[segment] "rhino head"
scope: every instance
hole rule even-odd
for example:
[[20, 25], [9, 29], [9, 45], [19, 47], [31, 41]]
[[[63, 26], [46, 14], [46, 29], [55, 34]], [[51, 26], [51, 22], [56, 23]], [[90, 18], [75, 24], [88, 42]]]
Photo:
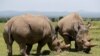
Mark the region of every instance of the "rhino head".
[[89, 53], [91, 49], [91, 47], [97, 46], [92, 44], [91, 45], [91, 40], [93, 39], [89, 39], [89, 31], [88, 31], [90, 26], [92, 25], [89, 23], [88, 23], [87, 27], [84, 25], [80, 25], [78, 32], [77, 31], [76, 42], [78, 50], [82, 50], [86, 53]]
[[50, 50], [55, 51], [58, 53], [62, 52], [62, 50], [67, 48], [71, 45], [67, 45], [63, 44], [63, 40], [57, 38], [59, 37], [55, 34], [55, 36], [54, 34], [51, 40], [49, 38], [50, 42], [48, 42], [48, 46]]
[[91, 47], [97, 46], [93, 44], [91, 44], [90, 40], [91, 42], [91, 39], [86, 41], [84, 40], [82, 40], [83, 44], [83, 50], [85, 53], [89, 53], [91, 49]]
[[53, 33], [52, 34], [49, 39], [48, 43], [47, 43], [49, 48], [51, 51], [55, 51], [59, 53], [62, 51], [60, 47], [61, 42], [58, 40], [58, 38], [57, 34]]

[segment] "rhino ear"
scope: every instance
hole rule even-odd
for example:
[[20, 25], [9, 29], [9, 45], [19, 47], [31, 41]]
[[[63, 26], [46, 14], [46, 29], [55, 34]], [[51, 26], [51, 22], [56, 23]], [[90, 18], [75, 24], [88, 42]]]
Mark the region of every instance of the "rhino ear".
[[74, 24], [74, 28], [76, 32], [78, 32], [80, 28], [80, 25], [78, 24]]
[[92, 24], [91, 21], [89, 22], [87, 22], [87, 28], [89, 29], [90, 28]]

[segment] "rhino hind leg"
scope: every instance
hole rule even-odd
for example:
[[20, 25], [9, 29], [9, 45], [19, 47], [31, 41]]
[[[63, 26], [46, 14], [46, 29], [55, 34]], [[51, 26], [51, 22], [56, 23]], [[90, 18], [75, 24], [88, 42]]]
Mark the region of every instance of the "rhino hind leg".
[[26, 53], [29, 55], [32, 48], [32, 45], [34, 44], [26, 44], [27, 46]]
[[12, 56], [12, 47], [13, 41], [10, 43], [5, 43], [7, 44], [8, 56]]
[[9, 34], [5, 32], [4, 31], [3, 35], [5, 42], [7, 46], [8, 56], [12, 56], [12, 45], [14, 40], [13, 40], [11, 36], [9, 40]]

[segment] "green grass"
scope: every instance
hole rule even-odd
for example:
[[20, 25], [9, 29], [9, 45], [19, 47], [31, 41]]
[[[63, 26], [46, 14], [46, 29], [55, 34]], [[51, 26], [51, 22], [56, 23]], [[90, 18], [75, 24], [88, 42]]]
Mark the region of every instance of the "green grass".
[[[92, 54], [86, 54], [82, 52], [71, 52], [65, 51], [61, 53], [57, 54], [54, 52], [52, 52], [48, 55], [51, 56], [100, 56], [100, 21], [93, 21], [92, 23], [92, 27], [90, 29], [90, 37], [93, 38], [92, 44], [93, 43], [94, 43], [98, 45], [98, 46], [92, 48], [91, 53]], [[7, 50], [5, 42], [4, 42], [2, 34], [3, 30], [4, 23], [0, 23], [0, 56], [7, 56]], [[13, 47], [13, 55], [19, 55], [20, 53], [19, 47], [16, 42], [14, 42]], [[31, 51], [31, 54], [35, 54], [36, 52], [37, 44], [33, 45], [33, 47]], [[41, 52], [43, 52], [44, 50], [48, 50], [50, 49], [46, 46], [48, 45], [45, 45], [42, 50]], [[72, 44], [72, 48], [74, 48], [74, 44]], [[56, 22], [54, 22], [53, 25], [56, 25]], [[60, 37], [61, 37], [61, 36], [60, 35]], [[73, 41], [73, 43], [74, 43], [74, 42]]]

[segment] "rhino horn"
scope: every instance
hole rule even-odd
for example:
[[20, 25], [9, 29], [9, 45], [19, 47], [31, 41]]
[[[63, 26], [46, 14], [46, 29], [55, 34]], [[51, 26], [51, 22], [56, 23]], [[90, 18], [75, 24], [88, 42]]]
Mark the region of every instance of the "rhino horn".
[[98, 45], [95, 44], [91, 44], [90, 47], [94, 47]]
[[64, 48], [69, 48], [70, 46], [70, 44], [66, 45], [61, 46], [62, 50]]
[[71, 46], [70, 44], [69, 44], [64, 46], [67, 48]]

